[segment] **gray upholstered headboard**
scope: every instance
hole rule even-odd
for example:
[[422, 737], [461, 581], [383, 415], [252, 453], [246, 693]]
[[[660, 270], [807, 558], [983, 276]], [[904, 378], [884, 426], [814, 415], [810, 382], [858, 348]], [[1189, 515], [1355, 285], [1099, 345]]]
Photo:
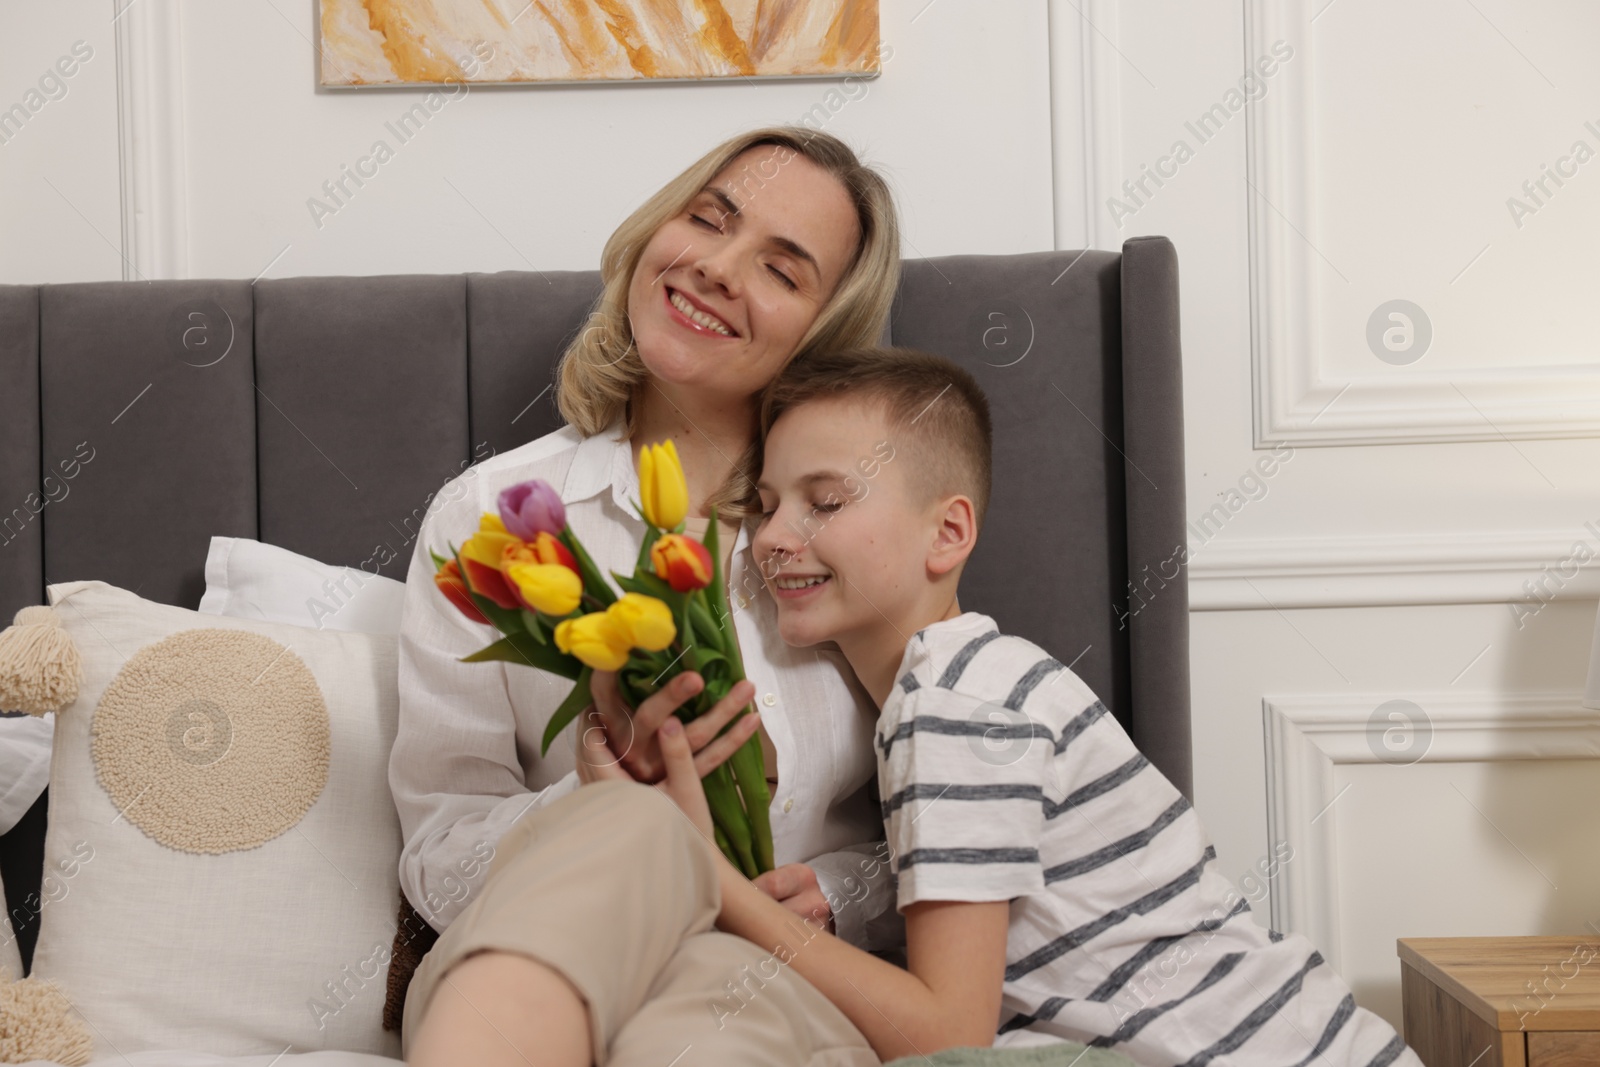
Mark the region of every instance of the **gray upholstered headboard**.
[[[598, 271], [65, 284], [0, 287], [0, 621], [42, 600], [45, 582], [100, 578], [157, 601], [195, 607], [203, 591], [203, 562], [213, 534], [253, 537], [318, 558], [402, 578], [429, 495], [473, 459], [516, 446], [560, 425], [550, 389], [554, 364], [599, 292]], [[989, 521], [962, 583], [961, 602], [1050, 650], [1092, 686], [1151, 760], [1186, 794], [1191, 783], [1183, 446], [1177, 262], [1168, 239], [1130, 239], [1120, 254], [1093, 251], [907, 260], [891, 326], [891, 341], [955, 358], [975, 374], [990, 396], [995, 426], [995, 485]]]

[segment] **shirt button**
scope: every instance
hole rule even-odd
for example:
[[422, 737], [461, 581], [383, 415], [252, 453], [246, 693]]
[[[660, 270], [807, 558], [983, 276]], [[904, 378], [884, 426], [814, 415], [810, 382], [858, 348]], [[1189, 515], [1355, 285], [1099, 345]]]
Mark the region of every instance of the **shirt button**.
[[777, 701], [775, 694], [769, 692], [762, 697], [764, 705], [771, 707], [775, 705]]
[[792, 796], [786, 800], [782, 808], [786, 814], [792, 810], [794, 802]]

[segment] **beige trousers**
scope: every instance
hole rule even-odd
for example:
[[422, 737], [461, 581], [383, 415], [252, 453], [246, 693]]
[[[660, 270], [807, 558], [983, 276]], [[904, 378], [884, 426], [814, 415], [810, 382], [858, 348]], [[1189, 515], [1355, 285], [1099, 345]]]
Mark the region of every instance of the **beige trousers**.
[[879, 1067], [880, 1061], [854, 1024], [807, 981], [755, 944], [712, 928], [721, 907], [716, 865], [695, 828], [667, 797], [652, 786], [626, 781], [594, 782], [516, 821], [499, 842], [480, 895], [450, 925], [420, 964], [407, 992], [402, 1031], [402, 1051], [408, 1054], [434, 991], [448, 969], [473, 952], [488, 949], [515, 952], [552, 967], [579, 991], [588, 1007], [596, 1067], [665, 1067], [668, 1063], [758, 1067]]

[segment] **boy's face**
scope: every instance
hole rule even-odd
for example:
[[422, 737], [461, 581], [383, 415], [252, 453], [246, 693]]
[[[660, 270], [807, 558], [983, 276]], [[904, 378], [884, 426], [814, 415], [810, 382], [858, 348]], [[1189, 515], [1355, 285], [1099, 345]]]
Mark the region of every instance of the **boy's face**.
[[918, 499], [908, 476], [909, 452], [897, 458], [894, 437], [878, 404], [845, 399], [825, 399], [802, 404], [781, 416], [766, 440], [763, 469], [758, 484], [764, 514], [753, 541], [756, 562], [777, 605], [781, 635], [789, 645], [805, 646], [824, 641], [879, 635], [913, 612], [918, 598], [928, 590], [927, 556], [938, 527], [935, 502]]

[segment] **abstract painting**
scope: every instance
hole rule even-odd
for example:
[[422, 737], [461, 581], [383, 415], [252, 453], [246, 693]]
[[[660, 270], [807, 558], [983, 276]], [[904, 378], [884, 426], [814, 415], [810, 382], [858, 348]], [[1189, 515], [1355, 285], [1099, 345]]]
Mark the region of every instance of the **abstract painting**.
[[329, 87], [467, 83], [532, 83], [876, 75], [879, 69], [879, 0], [321, 0], [320, 82]]

